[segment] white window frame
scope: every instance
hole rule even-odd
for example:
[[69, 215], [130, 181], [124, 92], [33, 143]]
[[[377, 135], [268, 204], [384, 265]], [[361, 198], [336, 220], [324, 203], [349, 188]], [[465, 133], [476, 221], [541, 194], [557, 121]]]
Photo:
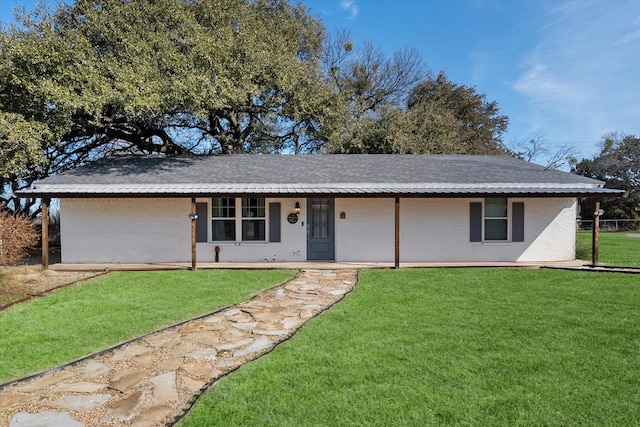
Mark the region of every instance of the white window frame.
[[[228, 244], [249, 243], [263, 243], [268, 242], [268, 207], [267, 199], [263, 197], [215, 197], [208, 199], [209, 211], [211, 218], [208, 223], [211, 228], [208, 234], [210, 243]], [[213, 235], [215, 221], [229, 221], [233, 219], [234, 227], [234, 240], [214, 240]], [[233, 199], [234, 217], [217, 216], [213, 216], [213, 207], [215, 199]], [[244, 239], [249, 230], [244, 227], [257, 222], [262, 224], [262, 239]], [[255, 201], [258, 203], [253, 203], [245, 204], [245, 202]], [[257, 233], [261, 232], [258, 228]]]
[[[241, 208], [240, 229], [239, 229], [242, 242], [267, 242], [267, 204], [265, 198], [255, 197], [243, 197], [240, 201]], [[261, 223], [263, 238], [253, 239], [245, 238], [250, 234], [260, 233], [260, 225]], [[256, 224], [258, 224], [258, 230], [254, 229]], [[257, 202], [254, 205], [253, 201]], [[236, 232], [239, 230], [236, 227]]]
[[[211, 216], [211, 220], [209, 222], [211, 228], [208, 234], [209, 236], [209, 240], [213, 242], [233, 242], [237, 241], [237, 202], [236, 198], [230, 197], [216, 197], [209, 200], [208, 204], [209, 206], [208, 210]], [[214, 223], [221, 222], [228, 223], [233, 221], [234, 229], [233, 239], [216, 240], [213, 236], [215, 229]], [[220, 200], [220, 216], [214, 214], [214, 200]], [[225, 201], [233, 200], [233, 206], [229, 205], [225, 206]], [[232, 208], [233, 210], [233, 216], [226, 216]]]
[[[511, 240], [511, 211], [510, 207], [511, 199], [504, 197], [489, 197], [483, 199], [482, 208], [482, 238], [483, 243], [509, 243]], [[486, 228], [487, 221], [504, 221], [506, 229], [506, 239], [488, 239], [487, 236], [487, 226]], [[506, 216], [487, 216], [487, 200], [491, 199], [500, 199], [505, 201]]]

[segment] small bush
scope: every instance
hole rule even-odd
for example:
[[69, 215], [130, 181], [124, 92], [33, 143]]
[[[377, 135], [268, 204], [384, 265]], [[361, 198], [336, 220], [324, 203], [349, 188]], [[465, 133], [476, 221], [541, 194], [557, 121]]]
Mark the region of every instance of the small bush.
[[0, 266], [11, 266], [15, 265], [28, 254], [28, 248], [36, 244], [38, 241], [39, 236], [33, 222], [28, 218], [21, 216], [14, 216], [7, 212], [2, 210], [0, 205]]
[[575, 252], [576, 259], [583, 260], [591, 260], [592, 255], [591, 250], [590, 232], [588, 238], [590, 239], [585, 238], [581, 238], [580, 234], [587, 234], [586, 232], [584, 233], [579, 233], [578, 237], [576, 241], [576, 254]]

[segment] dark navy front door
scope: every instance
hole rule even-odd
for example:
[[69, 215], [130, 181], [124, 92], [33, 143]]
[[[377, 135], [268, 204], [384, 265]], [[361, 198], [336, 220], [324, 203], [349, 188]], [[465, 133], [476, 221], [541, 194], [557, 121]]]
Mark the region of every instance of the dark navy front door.
[[307, 250], [307, 260], [335, 260], [334, 239], [334, 200], [331, 198], [312, 198], [307, 200], [307, 231], [308, 235]]

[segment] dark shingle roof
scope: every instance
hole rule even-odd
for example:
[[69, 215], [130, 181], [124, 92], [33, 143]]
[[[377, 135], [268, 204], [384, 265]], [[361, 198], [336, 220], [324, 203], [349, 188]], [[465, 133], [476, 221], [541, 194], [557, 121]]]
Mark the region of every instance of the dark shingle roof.
[[203, 157], [128, 157], [104, 159], [38, 182], [32, 190], [23, 191], [21, 195], [31, 197], [156, 196], [200, 196], [220, 194], [233, 194], [296, 195], [307, 194], [389, 196], [393, 195], [418, 196], [424, 195], [459, 196], [486, 194], [559, 195], [613, 195], [616, 191], [600, 188], [603, 182], [555, 170], [549, 170], [537, 165], [505, 156], [453, 155], [231, 155]]

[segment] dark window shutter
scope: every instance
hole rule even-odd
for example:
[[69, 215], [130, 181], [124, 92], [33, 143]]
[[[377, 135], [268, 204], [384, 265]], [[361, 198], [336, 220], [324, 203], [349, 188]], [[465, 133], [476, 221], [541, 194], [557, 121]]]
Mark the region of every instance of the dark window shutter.
[[196, 203], [196, 214], [199, 216], [196, 220], [196, 242], [208, 242], [208, 203]]
[[512, 203], [512, 242], [524, 242], [524, 203], [520, 202]]
[[280, 216], [281, 210], [281, 203], [269, 203], [269, 242], [281, 242], [281, 220]]
[[482, 203], [476, 202], [472, 202], [470, 205], [470, 242], [482, 242]]

